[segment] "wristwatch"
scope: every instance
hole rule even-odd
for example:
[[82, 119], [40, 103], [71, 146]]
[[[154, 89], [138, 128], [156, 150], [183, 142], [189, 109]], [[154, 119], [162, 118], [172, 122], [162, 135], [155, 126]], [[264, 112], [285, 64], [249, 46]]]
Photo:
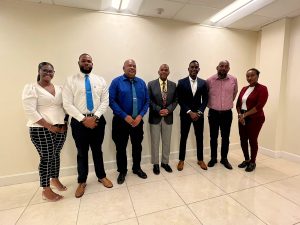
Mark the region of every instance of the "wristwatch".
[[94, 120], [98, 123], [100, 118], [101, 117], [99, 117], [95, 115], [92, 117], [96, 119]]

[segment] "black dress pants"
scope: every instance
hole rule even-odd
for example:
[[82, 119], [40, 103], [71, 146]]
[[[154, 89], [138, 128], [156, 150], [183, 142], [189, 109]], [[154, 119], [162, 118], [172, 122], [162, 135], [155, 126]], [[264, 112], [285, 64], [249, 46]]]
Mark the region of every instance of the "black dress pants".
[[77, 149], [77, 161], [78, 179], [78, 183], [85, 183], [87, 179], [88, 173], [88, 154], [89, 148], [91, 148], [94, 164], [96, 176], [101, 179], [107, 176], [104, 169], [103, 160], [102, 144], [103, 142], [105, 131], [105, 126], [106, 122], [104, 117], [102, 115], [99, 120], [98, 125], [93, 129], [85, 127], [82, 123], [77, 121], [76, 119], [72, 118], [71, 123], [72, 133]]
[[230, 143], [229, 139], [232, 121], [232, 110], [220, 111], [209, 109], [208, 120], [209, 118], [210, 134], [210, 141], [211, 155], [211, 159], [216, 160], [217, 158], [218, 139], [219, 133], [219, 129], [221, 132], [221, 137], [222, 139], [221, 144], [221, 159], [227, 159], [228, 152], [229, 148], [229, 143]]
[[186, 149], [186, 144], [191, 124], [193, 123], [195, 136], [196, 136], [197, 153], [197, 157], [198, 161], [203, 161], [203, 135], [204, 121], [204, 117], [202, 116], [196, 121], [192, 121], [192, 120], [189, 115], [180, 116], [181, 131], [179, 155], [179, 160], [185, 161]]
[[140, 169], [141, 156], [142, 150], [142, 142], [144, 133], [143, 130], [143, 119], [137, 127], [133, 127], [129, 124], [123, 119], [114, 115], [112, 123], [112, 137], [114, 142], [116, 146], [117, 171], [121, 173], [127, 173], [127, 157], [126, 150], [128, 142], [129, 136], [131, 141], [132, 147], [132, 155], [133, 163], [132, 170], [136, 171], [136, 170]]

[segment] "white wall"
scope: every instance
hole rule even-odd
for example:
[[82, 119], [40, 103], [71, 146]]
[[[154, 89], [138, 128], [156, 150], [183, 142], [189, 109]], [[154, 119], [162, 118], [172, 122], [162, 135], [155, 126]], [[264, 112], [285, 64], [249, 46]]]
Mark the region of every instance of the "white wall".
[[[78, 71], [78, 56], [84, 52], [90, 53], [94, 60], [94, 72], [103, 76], [109, 85], [114, 77], [122, 73], [122, 66], [125, 59], [132, 58], [136, 60], [138, 74], [147, 82], [158, 77], [157, 71], [160, 64], [165, 63], [170, 65], [171, 72], [170, 79], [175, 81], [187, 75], [188, 63], [194, 59], [199, 60], [201, 69], [199, 77], [206, 78], [215, 73], [215, 68], [220, 60], [227, 59], [231, 62], [231, 73], [238, 77], [240, 87], [245, 84], [245, 71], [255, 65], [258, 32], [251, 32], [213, 28], [167, 20], [106, 14], [84, 10], [62, 7], [20, 2], [2, 1], [0, 5], [0, 59], [1, 72], [0, 81], [2, 85], [0, 92], [2, 109], [1, 113], [0, 150], [0, 176], [8, 176], [36, 171], [38, 163], [38, 156], [29, 138], [28, 131], [25, 125], [26, 121], [21, 104], [21, 93], [24, 85], [35, 81], [38, 63], [42, 61], [48, 61], [54, 64], [56, 72], [53, 82], [58, 84], [64, 82], [67, 76], [74, 74]], [[106, 133], [103, 146], [105, 162], [115, 160], [115, 147], [111, 138], [111, 109], [105, 115], [107, 122]], [[76, 165], [76, 152], [70, 131], [67, 140], [62, 152], [62, 168], [72, 167]], [[172, 139], [172, 152], [177, 152], [179, 143], [179, 121], [177, 108]], [[145, 136], [143, 144], [143, 155], [149, 155], [149, 128], [146, 121], [145, 126]], [[235, 119], [232, 128], [231, 143], [238, 143], [237, 123]], [[205, 128], [205, 147], [209, 146], [208, 124], [206, 119]], [[191, 135], [187, 148], [195, 149], [195, 139]]]
[[269, 92], [269, 98], [265, 108], [266, 115], [266, 122], [263, 128], [262, 133], [265, 138], [261, 138], [260, 144], [266, 148], [274, 150], [278, 150], [281, 143], [280, 132], [282, 131], [281, 120], [285, 102], [283, 97], [284, 97], [286, 66], [287, 62], [285, 59], [285, 54], [288, 49], [288, 43], [286, 41], [289, 31], [288, 20], [280, 20], [263, 28], [261, 36], [261, 42], [259, 67], [261, 70], [261, 74], [259, 80], [261, 83], [267, 85]]
[[287, 58], [288, 60], [287, 73], [285, 74], [286, 78], [285, 98], [285, 102], [284, 113], [282, 116], [282, 120], [284, 121], [284, 125], [281, 134], [281, 138], [283, 139], [281, 149], [283, 151], [295, 154], [300, 156], [299, 132], [300, 122], [299, 116], [300, 114], [300, 94], [299, 90], [300, 84], [299, 68], [300, 52], [300, 16], [291, 21], [290, 37], [289, 42], [289, 53]]
[[285, 157], [299, 161], [300, 152], [298, 138], [299, 138], [298, 129], [300, 125], [300, 121], [298, 118], [300, 111], [299, 103], [300, 103], [299, 91], [300, 79], [298, 75], [298, 67], [300, 56], [300, 16], [293, 19], [283, 19], [273, 23], [263, 28], [261, 34], [261, 38], [259, 52], [259, 59], [257, 62], [262, 72], [260, 79], [262, 83], [266, 84], [269, 90], [269, 99], [265, 108], [267, 122], [264, 126], [260, 136], [260, 144], [265, 149], [274, 151], [275, 155]]

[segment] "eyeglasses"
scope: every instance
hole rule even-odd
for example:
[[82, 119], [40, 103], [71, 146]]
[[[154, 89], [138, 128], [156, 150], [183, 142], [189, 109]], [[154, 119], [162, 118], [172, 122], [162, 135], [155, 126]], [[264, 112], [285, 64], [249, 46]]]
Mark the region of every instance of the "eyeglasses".
[[42, 71], [43, 73], [54, 74], [55, 71], [53, 70], [42, 69]]

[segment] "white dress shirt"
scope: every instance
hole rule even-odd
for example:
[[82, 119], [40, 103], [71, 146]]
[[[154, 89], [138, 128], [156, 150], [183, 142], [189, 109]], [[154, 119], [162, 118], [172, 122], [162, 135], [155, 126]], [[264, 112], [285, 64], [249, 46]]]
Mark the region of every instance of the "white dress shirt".
[[55, 91], [55, 96], [54, 96], [38, 84], [26, 84], [23, 90], [22, 97], [23, 106], [25, 113], [28, 118], [27, 127], [43, 127], [35, 122], [40, 121], [43, 117], [48, 123], [53, 124], [64, 124], [64, 120], [65, 114], [62, 103], [62, 87], [60, 86], [54, 85]]
[[107, 86], [105, 80], [101, 77], [92, 73], [89, 74], [89, 77], [91, 85], [93, 99], [94, 109], [90, 112], [87, 108], [86, 100], [85, 79], [85, 74], [79, 73], [75, 75], [67, 78], [67, 80], [63, 88], [63, 94], [62, 92], [63, 100], [63, 106], [67, 113], [72, 117], [79, 121], [79, 122], [83, 120], [85, 116], [82, 114], [89, 114], [93, 113], [95, 115], [99, 117], [103, 115], [107, 109], [109, 104], [109, 94]]
[[190, 76], [189, 78], [190, 82], [193, 95], [194, 96], [197, 90], [197, 77], [194, 81]]

